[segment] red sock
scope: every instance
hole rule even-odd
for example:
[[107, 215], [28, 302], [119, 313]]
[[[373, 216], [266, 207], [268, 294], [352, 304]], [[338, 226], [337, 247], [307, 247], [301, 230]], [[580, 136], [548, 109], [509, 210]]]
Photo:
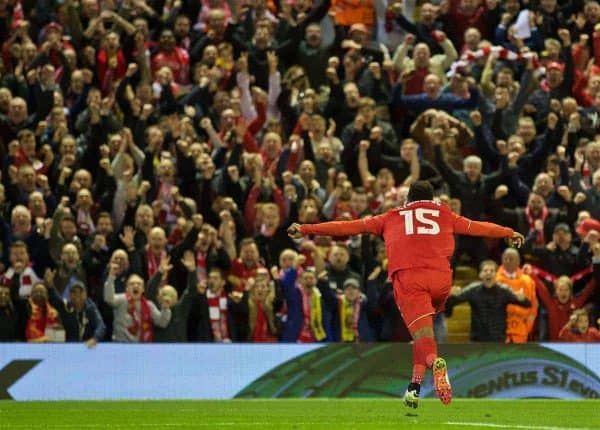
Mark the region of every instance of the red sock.
[[426, 369], [425, 365], [418, 364], [414, 364], [413, 367], [411, 382], [412, 383], [422, 384], [422, 380], [423, 380]]
[[421, 384], [425, 373], [426, 369], [432, 367], [433, 362], [437, 357], [437, 346], [433, 337], [423, 337], [413, 342], [413, 370], [411, 382]]
[[[413, 373], [411, 382], [418, 383], [422, 382], [426, 369], [432, 367], [433, 362], [437, 357], [437, 345], [434, 338], [431, 336], [425, 336], [413, 341]], [[410, 326], [411, 335], [424, 328], [433, 328], [433, 319], [431, 316], [427, 316], [416, 321]]]
[[431, 368], [435, 359], [437, 358], [437, 345], [433, 337], [423, 337], [414, 342], [418, 351], [419, 356], [419, 360], [422, 360], [428, 368]]

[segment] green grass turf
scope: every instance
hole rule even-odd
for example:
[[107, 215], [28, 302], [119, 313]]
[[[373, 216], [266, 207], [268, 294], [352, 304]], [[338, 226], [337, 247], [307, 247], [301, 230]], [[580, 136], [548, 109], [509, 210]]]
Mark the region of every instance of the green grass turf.
[[448, 407], [435, 400], [422, 400], [418, 409], [406, 409], [399, 400], [379, 399], [295, 399], [289, 400], [169, 401], [27, 402], [0, 401], [0, 429], [90, 429], [100, 428], [123, 429], [173, 429], [177, 428], [222, 429], [416, 429], [529, 429], [533, 430], [570, 429], [600, 429], [600, 401], [516, 400], [456, 400]]

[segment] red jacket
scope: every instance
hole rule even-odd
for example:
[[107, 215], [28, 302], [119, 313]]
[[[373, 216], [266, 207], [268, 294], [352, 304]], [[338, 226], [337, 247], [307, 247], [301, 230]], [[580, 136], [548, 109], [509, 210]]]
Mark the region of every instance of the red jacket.
[[127, 68], [127, 64], [123, 52], [119, 49], [116, 54], [117, 60], [116, 67], [113, 69], [109, 67], [109, 58], [105, 49], [101, 49], [98, 53], [97, 58], [97, 72], [102, 94], [106, 95], [111, 92], [113, 83], [121, 79], [125, 74]]
[[594, 291], [595, 287], [595, 279], [590, 280], [584, 289], [576, 296], [571, 297], [570, 301], [564, 304], [559, 302], [557, 298], [551, 295], [548, 289], [537, 276], [531, 275], [535, 282], [536, 286], [536, 290], [540, 300], [547, 310], [548, 314], [549, 336], [549, 340], [554, 341], [559, 340], [559, 334], [561, 330], [567, 323], [572, 312], [577, 309], [582, 307], [590, 297]]

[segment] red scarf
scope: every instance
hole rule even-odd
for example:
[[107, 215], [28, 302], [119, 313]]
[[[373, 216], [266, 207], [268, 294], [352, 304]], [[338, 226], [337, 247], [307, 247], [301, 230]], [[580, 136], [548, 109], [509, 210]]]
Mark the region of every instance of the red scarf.
[[171, 224], [176, 221], [175, 210], [175, 203], [171, 191], [174, 185], [170, 183], [159, 178], [159, 188], [158, 192], [157, 199], [162, 202], [160, 211], [159, 218], [161, 224], [167, 223]]
[[298, 343], [311, 343], [316, 342], [311, 328], [311, 299], [303, 287], [298, 287], [301, 293], [302, 297], [303, 319], [303, 325], [298, 338]]
[[38, 306], [30, 299], [29, 301], [31, 309], [31, 315], [27, 321], [25, 333], [27, 341], [35, 340], [44, 337], [46, 328], [49, 327], [58, 326], [60, 321], [59, 319], [58, 312], [48, 303], [43, 306]]
[[[529, 231], [535, 229], [535, 222], [536, 218], [534, 218], [529, 207], [525, 207], [525, 213], [529, 226]], [[536, 239], [536, 245], [543, 246], [545, 244], [544, 231], [543, 229], [537, 232]], [[544, 207], [542, 211], [541, 217], [537, 218], [541, 220], [544, 226], [549, 213], [547, 207]]]
[[130, 334], [135, 337], [139, 337], [139, 342], [150, 343], [153, 341], [153, 325], [151, 317], [150, 307], [147, 300], [143, 297], [140, 298], [140, 318], [138, 318], [138, 314], [136, 311], [136, 303], [130, 295], [126, 293], [126, 297], [128, 304], [128, 312], [133, 322], [127, 329]]
[[206, 254], [205, 254], [201, 252], [196, 252], [196, 270], [198, 283], [199, 282], [207, 281], [207, 263]]
[[276, 342], [275, 337], [271, 335], [266, 315], [261, 302], [257, 300], [256, 305], [256, 321], [254, 331], [252, 337], [253, 342], [265, 343], [268, 342]]
[[158, 270], [161, 258], [166, 257], [166, 252], [163, 250], [158, 258], [151, 251], [150, 247], [148, 247], [147, 254], [147, 263], [148, 279], [151, 279], [155, 275]]
[[229, 336], [227, 318], [227, 312], [228, 308], [227, 303], [227, 297], [223, 289], [218, 295], [213, 293], [210, 289], [207, 289], [206, 294], [209, 310], [209, 318], [214, 340], [216, 342], [230, 342], [231, 340]]

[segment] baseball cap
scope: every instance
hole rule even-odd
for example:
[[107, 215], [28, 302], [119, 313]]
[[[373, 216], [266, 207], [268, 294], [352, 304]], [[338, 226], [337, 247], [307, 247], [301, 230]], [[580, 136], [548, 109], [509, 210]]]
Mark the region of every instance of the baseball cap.
[[71, 285], [70, 290], [72, 290], [76, 288], [79, 288], [85, 291], [87, 290], [85, 286], [82, 282], [76, 282]]
[[578, 226], [576, 230], [577, 234], [582, 237], [586, 235], [589, 231], [594, 230], [600, 232], [600, 221], [597, 220], [592, 218], [588, 218], [584, 220], [578, 225]]
[[349, 287], [353, 287], [359, 289], [360, 289], [360, 284], [359, 280], [353, 277], [351, 277], [346, 279], [345, 278], [343, 285], [344, 289]]
[[563, 231], [569, 233], [571, 232], [571, 230], [568, 224], [564, 223], [559, 223], [554, 227], [554, 231], [555, 233], [558, 231]]
[[564, 72], [564, 65], [558, 62], [552, 61], [554, 62], [550, 62], [546, 67], [547, 70], [555, 69], [560, 71], [563, 72]]
[[359, 23], [354, 23], [350, 28], [348, 34], [350, 34], [355, 31], [363, 32], [363, 33], [367, 34], [368, 32], [368, 30], [365, 24]]

